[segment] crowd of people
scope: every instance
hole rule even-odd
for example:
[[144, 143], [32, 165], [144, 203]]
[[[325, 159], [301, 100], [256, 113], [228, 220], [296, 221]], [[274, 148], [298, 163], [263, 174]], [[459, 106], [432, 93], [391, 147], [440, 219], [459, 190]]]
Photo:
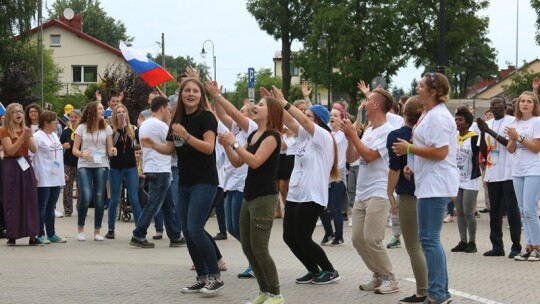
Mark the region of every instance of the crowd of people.
[[[455, 206], [460, 240], [451, 252], [476, 253], [476, 200], [482, 181], [487, 193], [485, 212], [489, 212], [491, 249], [483, 256], [504, 256], [502, 217], [507, 216], [512, 243], [508, 257], [520, 261], [540, 261], [540, 222], [537, 203], [540, 197], [540, 108], [537, 94], [540, 79], [533, 80], [533, 91], [521, 94], [513, 107], [514, 116], [508, 115], [506, 98], [499, 96], [492, 98], [485, 119], [475, 118], [470, 108], [462, 106], [452, 115], [446, 105], [451, 91], [448, 79], [441, 73], [426, 73], [418, 84], [416, 96], [404, 97], [397, 101], [383, 88], [371, 89], [361, 80], [357, 88], [365, 95], [356, 118], [347, 113], [347, 103], [334, 103], [330, 112], [326, 107], [311, 104], [308, 84], [302, 83], [304, 99], [289, 103], [278, 88], [260, 89], [261, 100], [254, 104], [246, 101], [240, 111], [223, 96], [216, 81], [200, 81], [198, 72], [188, 67], [187, 72], [177, 78], [178, 91], [169, 98], [158, 91], [149, 95], [149, 108], [138, 115], [137, 126], [131, 124], [127, 107], [122, 104], [123, 93], [110, 92], [105, 109], [100, 92], [82, 111], [66, 106], [67, 120], [34, 104], [25, 107], [14, 102], [7, 106], [0, 137], [3, 151], [2, 170], [2, 208], [0, 233], [8, 239], [7, 245], [12, 246], [20, 239], [28, 237], [30, 246], [67, 242], [55, 231], [56, 205], [63, 188], [63, 215], [69, 217], [77, 210], [77, 241], [86, 241], [85, 222], [90, 205], [94, 208], [93, 241], [116, 239], [115, 227], [122, 191], [126, 192], [135, 225], [129, 245], [144, 248], [154, 247], [147, 237], [150, 224], [155, 223], [156, 233], [151, 239], [161, 239], [165, 228], [171, 247], [187, 246], [197, 278], [181, 289], [182, 293], [214, 294], [225, 287], [221, 272], [227, 269], [216, 242], [229, 234], [238, 240], [249, 264], [239, 277], [256, 279], [260, 290], [251, 303], [277, 304], [286, 302], [281, 292], [278, 272], [269, 244], [274, 218], [283, 218], [283, 240], [307, 272], [294, 281], [299, 284], [329, 284], [342, 279], [322, 246], [343, 246], [347, 241], [343, 237], [344, 216], [352, 227], [352, 244], [371, 275], [358, 289], [379, 294], [398, 293], [399, 285], [387, 249], [399, 247], [402, 235], [416, 282], [416, 292], [399, 303], [450, 303], [447, 262], [440, 235], [449, 204]], [[212, 237], [204, 228], [214, 208], [222, 219], [218, 236]], [[388, 246], [383, 243], [389, 216], [393, 224], [392, 239]], [[326, 233], [320, 242], [312, 240], [319, 219]], [[102, 235], [102, 222], [106, 208], [108, 212], [108, 231]], [[74, 188], [78, 191], [77, 204], [73, 206]], [[526, 244], [521, 245], [522, 226]]]

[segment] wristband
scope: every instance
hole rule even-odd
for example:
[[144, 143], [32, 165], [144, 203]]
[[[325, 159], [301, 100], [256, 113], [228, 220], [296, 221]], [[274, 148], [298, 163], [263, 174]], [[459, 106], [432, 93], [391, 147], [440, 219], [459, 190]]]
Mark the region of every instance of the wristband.
[[219, 100], [222, 96], [223, 95], [219, 94], [214, 98], [216, 102], [219, 101]]
[[191, 134], [188, 134], [188, 136], [185, 141], [187, 143], [189, 140], [191, 136]]
[[406, 153], [408, 154], [412, 154], [411, 149], [413, 145], [412, 144], [408, 144], [407, 146]]
[[284, 107], [285, 110], [288, 111], [292, 105], [291, 103], [287, 102], [285, 106]]

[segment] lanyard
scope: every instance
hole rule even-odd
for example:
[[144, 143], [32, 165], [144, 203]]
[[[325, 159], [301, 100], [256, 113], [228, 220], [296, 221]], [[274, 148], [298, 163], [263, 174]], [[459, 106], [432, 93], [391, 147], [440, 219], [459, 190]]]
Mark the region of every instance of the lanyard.
[[424, 111], [415, 125], [413, 126], [411, 134], [410, 142], [411, 144], [413, 143], [413, 139], [416, 128], [418, 127], [425, 117], [429, 111]]
[[49, 140], [51, 141], [54, 152], [54, 159], [56, 162], [57, 157], [56, 153], [57, 149], [56, 141], [53, 134], [52, 139], [51, 138], [50, 136], [49, 138], [49, 134], [45, 133]]
[[98, 129], [96, 138], [94, 141], [93, 133], [89, 134], [91, 135], [91, 138], [93, 143], [97, 150], [99, 141], [99, 137], [100, 129], [99, 131]]

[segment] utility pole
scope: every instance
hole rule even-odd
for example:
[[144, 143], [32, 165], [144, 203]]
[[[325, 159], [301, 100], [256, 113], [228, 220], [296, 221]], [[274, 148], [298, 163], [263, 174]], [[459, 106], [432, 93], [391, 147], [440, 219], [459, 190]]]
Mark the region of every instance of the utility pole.
[[439, 34], [438, 57], [438, 63], [437, 72], [445, 74], [446, 58], [446, 43], [445, 38], [446, 32], [445, 9], [445, 0], [440, 0], [439, 3], [440, 4], [439, 11]]
[[40, 95], [41, 107], [44, 107], [44, 65], [43, 60], [44, 62], [43, 49], [43, 27], [42, 4], [42, 0], [38, 0], [38, 74], [40, 78], [39, 84], [40, 88]]
[[[161, 48], [162, 62], [162, 66], [165, 70], [166, 67], [165, 52], [165, 44], [164, 33], [162, 33], [161, 38]], [[166, 95], [167, 93], [167, 83], [164, 83], [163, 92], [165, 92]]]

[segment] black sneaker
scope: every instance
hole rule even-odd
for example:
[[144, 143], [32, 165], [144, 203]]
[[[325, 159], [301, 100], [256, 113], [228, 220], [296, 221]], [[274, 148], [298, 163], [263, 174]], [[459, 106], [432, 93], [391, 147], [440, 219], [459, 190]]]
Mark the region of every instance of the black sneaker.
[[215, 240], [227, 240], [228, 237], [226, 233], [218, 232], [220, 233], [215, 234], [217, 235], [212, 238]]
[[224, 288], [224, 283], [222, 280], [221, 282], [217, 281], [215, 277], [209, 277], [209, 280], [204, 287], [200, 289], [200, 293], [208, 294], [212, 294], [216, 293], [220, 290]]
[[106, 235], [105, 234], [105, 238], [110, 239], [114, 239], [115, 237], [115, 233], [113, 229], [109, 229]]
[[483, 208], [485, 209], [483, 209], [478, 212], [483, 213], [489, 213], [489, 209]]
[[322, 240], [320, 244], [323, 246], [329, 246], [333, 240], [334, 238], [334, 236], [332, 235], [325, 235]]
[[16, 244], [16, 243], [15, 239], [8, 239], [7, 243], [5, 244], [8, 246], [15, 246]]
[[413, 296], [406, 297], [400, 300], [399, 303], [424, 303], [427, 298], [427, 296], [417, 297], [416, 294], [411, 295]]
[[519, 261], [527, 261], [531, 254], [531, 251], [530, 251], [526, 249], [523, 252], [515, 256], [514, 255], [514, 260]]
[[133, 246], [143, 248], [154, 248], [156, 244], [148, 242], [145, 238], [144, 242], [134, 237], [131, 238], [130, 245]]
[[197, 281], [191, 285], [183, 288], [181, 290], [182, 293], [199, 293], [200, 291], [206, 284], [205, 282], [197, 279]]
[[315, 284], [320, 285], [329, 284], [333, 282], [339, 281], [341, 278], [337, 270], [333, 270], [335, 271], [322, 271], [317, 277], [313, 278], [312, 283]]
[[468, 244], [466, 242], [460, 241], [455, 247], [451, 249], [451, 252], [465, 252], [467, 248]]
[[174, 240], [170, 240], [170, 244], [169, 247], [179, 247], [187, 245], [184, 237], [179, 238], [181, 239]]
[[505, 254], [505, 252], [504, 251], [492, 250], [494, 249], [487, 251], [483, 253], [483, 256], [490, 256], [488, 257], [495, 256], [504, 256]]
[[341, 238], [342, 239], [338, 239], [334, 238], [330, 245], [330, 246], [334, 247], [341, 246], [344, 244], [344, 240]]
[[466, 253], [473, 253], [477, 252], [477, 248], [475, 243], [474, 242], [470, 242], [467, 244], [467, 248], [465, 250]]
[[520, 254], [520, 251], [518, 250], [511, 250], [511, 251], [508, 256], [508, 258], [512, 259], [514, 258]]
[[315, 272], [317, 273], [312, 272], [308, 272], [307, 274], [301, 277], [296, 279], [296, 283], [301, 284], [308, 284], [312, 283], [313, 280], [321, 274], [321, 272]]

